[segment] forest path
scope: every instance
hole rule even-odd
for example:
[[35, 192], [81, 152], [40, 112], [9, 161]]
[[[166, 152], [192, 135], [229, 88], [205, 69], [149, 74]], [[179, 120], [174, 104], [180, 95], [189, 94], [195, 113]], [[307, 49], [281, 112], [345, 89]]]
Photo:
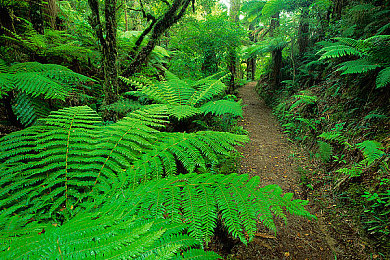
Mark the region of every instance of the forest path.
[[[292, 145], [288, 143], [287, 139], [277, 120], [272, 114], [271, 110], [258, 95], [254, 88], [257, 82], [252, 82], [239, 90], [239, 97], [243, 99], [244, 107], [244, 117], [242, 124], [248, 132], [251, 141], [238, 149], [242, 156], [239, 172], [259, 176], [263, 181], [263, 185], [278, 184], [286, 192], [294, 192], [294, 198], [304, 199], [303, 192], [300, 186], [300, 177], [297, 171], [298, 166], [304, 167], [308, 170], [312, 170], [303, 162], [293, 149]], [[328, 234], [327, 229], [320, 217], [318, 221], [311, 221], [296, 216], [288, 215], [288, 222], [286, 226], [283, 221], [277, 221], [277, 236], [263, 228], [258, 235], [248, 246], [238, 246], [232, 250], [234, 259], [317, 259], [335, 259], [333, 251], [337, 251], [336, 241]], [[309, 204], [306, 208], [313, 214], [319, 216], [321, 215], [313, 205]]]

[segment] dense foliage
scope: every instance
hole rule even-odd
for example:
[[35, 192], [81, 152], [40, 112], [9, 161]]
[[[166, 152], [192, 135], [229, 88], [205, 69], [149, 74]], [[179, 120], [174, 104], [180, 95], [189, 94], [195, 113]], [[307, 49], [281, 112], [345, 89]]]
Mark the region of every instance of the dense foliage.
[[[287, 212], [310, 218], [316, 218], [303, 208], [307, 201], [292, 199], [293, 193], [284, 194], [278, 185], [263, 186], [260, 178], [236, 174], [237, 168], [227, 162], [237, 160], [234, 147], [248, 142], [246, 131], [236, 123], [243, 116], [241, 102], [235, 95], [238, 87], [248, 80], [259, 80], [257, 90], [273, 108], [291, 141], [309, 147], [313, 158], [331, 180], [337, 204], [351, 208], [350, 213], [385, 258], [389, 248], [390, 196], [389, 144], [390, 94], [390, 46], [389, 5], [381, 1], [301, 0], [232, 0], [228, 6], [213, 0], [152, 0], [0, 1], [0, 128], [2, 137], [0, 141], [0, 259], [34, 258], [51, 259], [62, 258], [207, 259], [219, 259], [216, 253], [205, 250], [217, 227], [246, 244], [253, 239], [260, 223], [276, 232], [275, 217], [287, 220]], [[306, 181], [305, 188], [320, 189], [323, 183]]]

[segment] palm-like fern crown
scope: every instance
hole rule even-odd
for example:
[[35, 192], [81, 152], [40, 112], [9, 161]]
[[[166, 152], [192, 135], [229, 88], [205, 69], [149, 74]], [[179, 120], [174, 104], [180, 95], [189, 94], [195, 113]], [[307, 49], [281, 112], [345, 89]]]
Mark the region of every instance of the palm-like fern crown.
[[142, 93], [155, 102], [163, 105], [161, 109], [168, 109], [170, 115], [180, 119], [188, 118], [201, 113], [205, 114], [210, 113], [217, 115], [228, 113], [232, 114], [235, 116], [242, 116], [242, 111], [241, 107], [237, 102], [225, 100], [226, 101], [212, 100], [216, 99], [226, 91], [227, 86], [221, 82], [222, 78], [215, 80], [216, 75], [215, 75], [193, 82], [188, 82], [179, 78], [168, 71], [166, 73], [167, 80], [165, 81], [154, 84], [143, 84], [123, 78], [127, 83], [135, 85], [139, 90], [135, 93], [130, 93], [133, 94]]
[[343, 74], [365, 73], [380, 68], [380, 70], [376, 80], [376, 88], [381, 88], [389, 85], [390, 81], [390, 35], [377, 35], [364, 40], [356, 40], [349, 38], [334, 38], [339, 41], [333, 44], [328, 44], [318, 52], [323, 53], [320, 59], [337, 58], [348, 56], [353, 56], [358, 57], [358, 59], [347, 61], [340, 64], [339, 70], [343, 71]]

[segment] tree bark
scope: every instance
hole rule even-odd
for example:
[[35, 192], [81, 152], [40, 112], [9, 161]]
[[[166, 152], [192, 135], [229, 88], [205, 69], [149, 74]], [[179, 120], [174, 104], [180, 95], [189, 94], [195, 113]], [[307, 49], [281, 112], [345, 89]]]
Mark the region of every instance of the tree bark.
[[[105, 29], [103, 33], [103, 27], [100, 19], [99, 8], [99, 4], [98, 0], [88, 0], [92, 13], [90, 17], [90, 23], [96, 34], [99, 41], [102, 54], [102, 60], [104, 76], [104, 83], [103, 88], [104, 94], [103, 105], [108, 105], [117, 101], [118, 97], [118, 72], [117, 55], [116, 34], [117, 30], [116, 11], [116, 0], [105, 0], [105, 7], [104, 11], [105, 15]], [[104, 32], [106, 36], [104, 38]]]
[[56, 0], [48, 0], [48, 10], [49, 22], [52, 29], [55, 30], [57, 29], [57, 16], [58, 10]]
[[348, 0], [333, 0], [334, 6], [332, 14], [333, 14], [333, 18], [336, 20], [340, 19], [341, 17], [342, 12], [345, 6], [348, 5]]
[[300, 18], [300, 20], [298, 30], [298, 37], [297, 44], [298, 42], [299, 55], [302, 56], [303, 56], [305, 52], [309, 42], [308, 38], [309, 34], [308, 12], [308, 11], [305, 7], [302, 11]]
[[[157, 44], [159, 39], [162, 34], [180, 19], [181, 19], [192, 0], [174, 0], [174, 1], [169, 8], [164, 14], [161, 18], [157, 19], [150, 16], [151, 23], [148, 28], [146, 28], [137, 41], [133, 53], [135, 57], [129, 66], [125, 71], [124, 76], [130, 76], [137, 72], [140, 68], [146, 61], [148, 57], [154, 48]], [[144, 39], [148, 34], [151, 34], [147, 43], [139, 52], [138, 50], [141, 44]]]
[[[229, 87], [228, 92], [230, 93], [234, 91], [235, 87], [235, 78], [237, 75], [237, 61], [238, 57], [237, 56], [236, 49], [232, 46], [231, 46], [228, 51], [228, 69], [231, 74], [229, 83]], [[230, 0], [229, 20], [237, 24], [239, 23], [239, 13], [241, 4], [241, 0]]]
[[44, 34], [44, 23], [42, 9], [42, 2], [39, 0], [30, 0], [29, 3], [29, 9], [31, 22], [33, 26], [34, 29], [40, 34]]
[[[247, 80], [251, 80], [254, 81], [256, 68], [256, 56], [247, 59]], [[253, 24], [250, 24], [249, 27], [249, 39], [254, 43], [256, 42], [256, 38], [254, 34], [253, 33], [254, 28]]]
[[[271, 84], [273, 88], [278, 89], [280, 85], [281, 79], [282, 58], [282, 49], [278, 48], [271, 52], [272, 61], [271, 80]], [[280, 25], [279, 17], [279, 13], [278, 13], [271, 17], [271, 28], [269, 33], [271, 38], [275, 36], [275, 31]]]

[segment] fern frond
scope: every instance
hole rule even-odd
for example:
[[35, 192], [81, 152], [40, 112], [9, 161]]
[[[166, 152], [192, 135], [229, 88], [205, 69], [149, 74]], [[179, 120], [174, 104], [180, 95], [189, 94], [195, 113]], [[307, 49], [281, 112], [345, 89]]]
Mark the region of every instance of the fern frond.
[[134, 110], [136, 110], [142, 107], [142, 106], [139, 102], [132, 100], [126, 99], [122, 99], [124, 100], [119, 100], [116, 102], [112, 104], [106, 106], [102, 106], [102, 110], [103, 109], [116, 112], [121, 114], [125, 114]]
[[248, 141], [248, 137], [224, 132], [205, 131], [187, 134], [188, 133], [161, 133], [157, 134], [158, 141], [154, 142], [154, 147], [149, 151], [145, 151], [139, 160], [135, 161], [129, 170], [129, 180], [132, 185], [152, 179], [173, 174], [177, 172], [177, 167], [174, 158], [177, 158], [188, 172], [195, 172], [196, 168], [207, 169], [207, 165], [218, 161], [218, 154], [226, 155], [231, 151], [235, 150], [234, 146], [239, 145], [244, 142]]
[[345, 144], [347, 140], [342, 134], [341, 132], [335, 131], [331, 131], [329, 132], [324, 132], [317, 137], [319, 137], [324, 139], [324, 140], [336, 142], [340, 144]]
[[378, 64], [374, 64], [370, 61], [366, 59], [362, 58], [357, 60], [347, 61], [340, 64], [340, 69], [339, 67], [338, 71], [343, 71], [342, 74], [349, 74], [364, 73], [378, 68], [382, 66]]
[[8, 70], [8, 66], [4, 60], [0, 59], [0, 73], [6, 73]]
[[190, 118], [200, 113], [201, 112], [198, 108], [188, 105], [169, 105], [167, 106], [169, 113], [169, 115], [174, 117], [178, 119], [179, 120]]
[[[103, 126], [101, 120], [94, 111], [87, 107], [75, 107], [63, 109], [52, 113], [49, 117], [41, 121], [41, 125], [8, 135], [1, 140], [0, 169], [0, 185], [3, 189], [0, 193], [2, 213], [8, 215], [16, 212], [35, 213], [43, 218], [48, 218], [63, 208], [70, 210], [80, 203], [87, 199], [109, 191], [116, 185], [123, 186], [129, 183], [135, 185], [142, 181], [176, 173], [176, 165], [179, 161], [187, 171], [192, 172], [199, 168], [206, 169], [207, 165], [216, 160], [218, 154], [226, 154], [230, 151], [234, 150], [234, 146], [246, 141], [247, 137], [227, 133], [209, 132], [201, 132], [189, 134], [183, 133], [162, 133], [150, 127], [164, 127], [167, 111], [161, 111], [158, 104], [130, 113], [128, 117], [114, 124]], [[153, 114], [156, 109], [160, 113]]]
[[125, 195], [119, 194], [107, 200], [126, 205], [130, 214], [136, 213], [149, 214], [156, 216], [164, 215], [168, 219], [178, 223], [188, 223], [190, 235], [199, 240], [208, 241], [215, 227], [219, 212], [221, 212], [223, 224], [231, 234], [245, 243], [253, 238], [256, 231], [256, 222], [259, 218], [267, 228], [275, 229], [273, 218], [275, 212], [284, 219], [284, 210], [301, 216], [314, 217], [303, 208], [304, 202], [299, 200], [291, 200], [292, 194], [283, 196], [281, 188], [275, 185], [269, 186], [255, 190], [260, 183], [260, 178], [253, 178], [249, 180], [249, 176], [232, 174], [228, 175], [214, 175], [208, 174], [189, 174], [165, 178], [148, 182], [132, 190], [127, 191]]
[[33, 98], [22, 92], [17, 94], [16, 98], [12, 107], [13, 110], [18, 119], [24, 126], [28, 126], [36, 124], [37, 119], [47, 117], [50, 113], [50, 109], [47, 105], [47, 103], [41, 101]]
[[[29, 234], [18, 237], [8, 234], [8, 237], [2, 239], [2, 244], [7, 244], [7, 249], [0, 252], [1, 258], [8, 259], [25, 259], [29, 258], [50, 259], [94, 259], [98, 258], [111, 259], [137, 259], [141, 258], [154, 259], [174, 259], [182, 253], [190, 254], [194, 257], [201, 257], [206, 254], [203, 250], [195, 250], [190, 247], [200, 247], [199, 243], [182, 233], [183, 227], [177, 229], [177, 225], [170, 225], [168, 221], [162, 220], [149, 220], [142, 217], [124, 215], [119, 212], [111, 213], [113, 212], [82, 213], [81, 214], [62, 225], [52, 225], [48, 224], [43, 227], [39, 224], [35, 224], [35, 229], [31, 229]], [[216, 259], [220, 257], [216, 253], [207, 255], [212, 259]]]
[[188, 99], [188, 104], [195, 106], [200, 104], [211, 99], [216, 96], [221, 95], [227, 88], [228, 87], [219, 80], [217, 80], [209, 84], [205, 84]]
[[364, 142], [356, 144], [356, 147], [361, 151], [362, 151], [364, 158], [368, 160], [367, 161], [368, 165], [372, 164], [375, 160], [380, 159], [385, 153], [383, 150], [384, 148], [382, 144], [376, 141], [368, 140], [364, 141]]
[[360, 45], [361, 47], [361, 42], [363, 41], [352, 39], [353, 38], [340, 37], [336, 37], [333, 39], [335, 39], [340, 43], [344, 45], [346, 45], [351, 47], [358, 48], [358, 50]]
[[319, 154], [321, 159], [325, 162], [329, 161], [332, 155], [333, 151], [333, 147], [329, 144], [325, 142], [320, 141], [318, 142], [319, 148]]
[[332, 58], [338, 58], [350, 55], [354, 56], [363, 57], [364, 55], [359, 49], [358, 51], [355, 47], [347, 46], [349, 45], [344, 45], [334, 44], [336, 45], [327, 46], [322, 49], [317, 53], [321, 53], [323, 52], [319, 60], [327, 59]]
[[293, 98], [297, 100], [290, 106], [290, 110], [292, 110], [302, 105], [304, 106], [314, 104], [317, 102], [317, 96], [309, 95], [312, 93], [308, 93], [304, 91], [301, 91], [298, 95], [294, 95]]
[[388, 86], [390, 83], [390, 67], [387, 67], [380, 71], [376, 79], [376, 88], [382, 88]]
[[52, 64], [43, 64], [36, 62], [28, 62], [22, 63], [15, 64], [7, 68], [7, 72], [0, 74], [0, 87], [7, 90], [16, 89], [33, 97], [43, 96], [47, 99], [59, 99], [63, 100], [72, 90], [75, 84], [81, 82], [94, 81], [93, 79], [74, 72], [64, 66]]
[[205, 104], [200, 107], [200, 111], [205, 115], [209, 113], [219, 116], [225, 114], [231, 114], [234, 116], [239, 117], [243, 117], [242, 114], [243, 113], [241, 105], [237, 102], [228, 100], [219, 100], [215, 101], [211, 101]]

